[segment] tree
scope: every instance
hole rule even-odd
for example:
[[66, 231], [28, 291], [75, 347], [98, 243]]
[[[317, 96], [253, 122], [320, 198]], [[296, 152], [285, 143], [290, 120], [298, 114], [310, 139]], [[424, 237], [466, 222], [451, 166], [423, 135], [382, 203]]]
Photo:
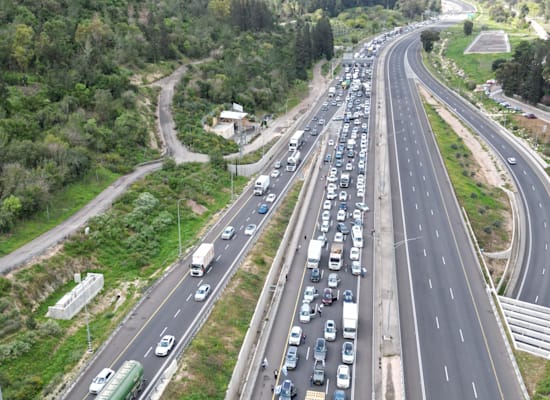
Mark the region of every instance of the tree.
[[12, 49], [12, 56], [18, 66], [20, 71], [26, 72], [28, 68], [30, 60], [34, 57], [33, 39], [34, 33], [32, 27], [22, 24], [16, 25], [16, 29]]
[[471, 35], [473, 30], [473, 23], [472, 21], [468, 19], [469, 20], [464, 21], [463, 28], [464, 34], [467, 36]]
[[0, 231], [5, 232], [9, 231], [14, 225], [22, 206], [19, 198], [13, 195], [11, 195], [3, 200], [0, 206]]
[[296, 34], [294, 50], [295, 68], [296, 74], [296, 78], [300, 80], [307, 80], [307, 71], [309, 59], [309, 55], [311, 50], [311, 42], [308, 43], [306, 36], [304, 32], [307, 27], [300, 21], [296, 28]]
[[420, 37], [424, 50], [429, 53], [433, 50], [433, 42], [441, 40], [440, 39], [440, 35], [439, 31], [429, 30], [425, 30], [421, 33]]

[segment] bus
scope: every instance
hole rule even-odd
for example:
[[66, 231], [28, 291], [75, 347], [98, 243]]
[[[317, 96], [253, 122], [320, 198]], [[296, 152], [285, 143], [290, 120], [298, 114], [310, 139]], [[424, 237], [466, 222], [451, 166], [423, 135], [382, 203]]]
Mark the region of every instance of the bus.
[[140, 362], [133, 360], [126, 360], [120, 368], [101, 391], [96, 398], [98, 400], [122, 400], [137, 399], [138, 397], [138, 393], [143, 389], [143, 378], [144, 370], [142, 365]]
[[302, 130], [297, 130], [293, 135], [290, 140], [289, 143], [289, 152], [293, 152], [300, 148], [302, 146], [304, 138], [304, 131]]

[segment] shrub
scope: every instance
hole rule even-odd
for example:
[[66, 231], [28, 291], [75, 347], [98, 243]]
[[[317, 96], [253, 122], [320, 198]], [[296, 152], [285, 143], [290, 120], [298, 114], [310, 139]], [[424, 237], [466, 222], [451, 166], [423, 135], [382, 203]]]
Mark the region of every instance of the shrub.
[[44, 322], [39, 324], [38, 329], [40, 336], [44, 337], [49, 336], [54, 337], [59, 336], [62, 334], [62, 330], [57, 321], [50, 319], [49, 319]]

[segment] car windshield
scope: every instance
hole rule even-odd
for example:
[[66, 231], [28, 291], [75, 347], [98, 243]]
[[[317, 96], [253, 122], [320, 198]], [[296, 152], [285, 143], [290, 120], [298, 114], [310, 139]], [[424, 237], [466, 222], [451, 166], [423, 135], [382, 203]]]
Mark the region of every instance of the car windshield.
[[94, 379], [94, 383], [95, 383], [99, 384], [104, 383], [105, 379], [104, 377], [97, 377]]

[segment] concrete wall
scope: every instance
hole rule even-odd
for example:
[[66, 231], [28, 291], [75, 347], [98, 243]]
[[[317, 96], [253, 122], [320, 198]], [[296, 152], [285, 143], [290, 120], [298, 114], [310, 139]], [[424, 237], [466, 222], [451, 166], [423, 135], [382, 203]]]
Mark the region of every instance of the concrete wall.
[[92, 299], [101, 291], [104, 285], [104, 279], [103, 274], [92, 273], [88, 273], [85, 279], [74, 288], [70, 292], [66, 294], [53, 306], [48, 307], [47, 317], [58, 319], [69, 320], [74, 316]]

